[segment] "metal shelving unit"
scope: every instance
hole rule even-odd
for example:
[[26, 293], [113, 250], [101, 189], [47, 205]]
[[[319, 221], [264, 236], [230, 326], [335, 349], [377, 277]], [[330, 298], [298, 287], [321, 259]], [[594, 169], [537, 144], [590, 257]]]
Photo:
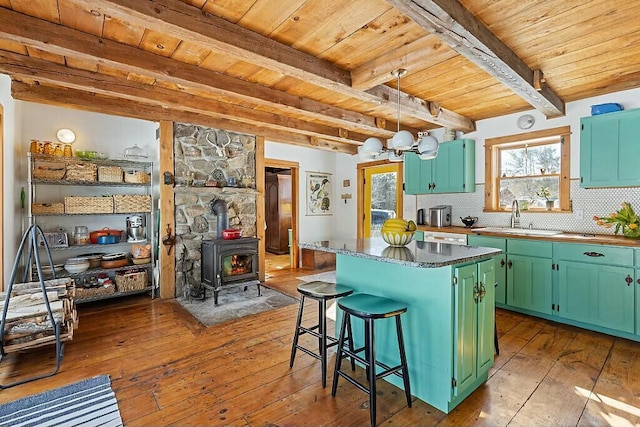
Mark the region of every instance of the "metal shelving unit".
[[[84, 278], [101, 274], [109, 274], [115, 284], [115, 272], [136, 269], [146, 269], [149, 286], [143, 289], [121, 292], [117, 291], [107, 295], [77, 299], [76, 302], [87, 302], [148, 292], [155, 297], [158, 286], [154, 279], [155, 253], [155, 243], [156, 237], [154, 208], [155, 202], [152, 194], [153, 180], [153, 163], [124, 160], [89, 160], [74, 158], [48, 156], [28, 153], [28, 188], [26, 196], [25, 205], [27, 219], [29, 226], [44, 221], [52, 222], [51, 218], [58, 217], [62, 219], [77, 217], [124, 217], [134, 215], [142, 215], [146, 216], [147, 238], [147, 243], [151, 245], [151, 262], [147, 264], [135, 264], [114, 268], [93, 268], [79, 274], [70, 274], [65, 270], [55, 273], [55, 277], [72, 277], [78, 281]], [[83, 191], [86, 195], [88, 189], [95, 189], [88, 192], [94, 196], [100, 196], [99, 188], [134, 189], [143, 189], [145, 195], [151, 195], [151, 208], [150, 212], [102, 213], [51, 213], [33, 214], [32, 209], [32, 203], [37, 203], [38, 192], [37, 188], [43, 186], [67, 187], [70, 191], [63, 191], [66, 196], [74, 196], [73, 189], [82, 187]], [[36, 162], [45, 162], [73, 164], [90, 163], [100, 166], [119, 166], [125, 171], [135, 170], [149, 173], [151, 177], [150, 182], [144, 183], [85, 181], [58, 179], [41, 179], [35, 178], [33, 172]], [[79, 255], [83, 252], [121, 251], [125, 252], [124, 247], [134, 242], [121, 241], [113, 244], [98, 244], [76, 245], [70, 244], [66, 247], [50, 247], [53, 254], [65, 254], [64, 259]], [[71, 233], [67, 232], [68, 239], [71, 244]], [[142, 194], [129, 192], [120, 194]], [[103, 228], [96, 225], [95, 229]], [[77, 287], [83, 286], [77, 283]], [[42, 216], [43, 220], [39, 221]]]

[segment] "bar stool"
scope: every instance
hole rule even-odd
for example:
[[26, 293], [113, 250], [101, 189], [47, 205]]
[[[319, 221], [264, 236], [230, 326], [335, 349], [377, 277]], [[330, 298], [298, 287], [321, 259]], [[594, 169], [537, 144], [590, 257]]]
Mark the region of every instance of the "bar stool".
[[[402, 377], [408, 407], [411, 407], [411, 398], [409, 377], [400, 316], [407, 311], [407, 306], [400, 302], [390, 299], [361, 293], [357, 293], [342, 299], [337, 304], [343, 311], [343, 319], [340, 330], [332, 388], [332, 396], [336, 396], [338, 377], [342, 377], [355, 386], [369, 395], [371, 427], [376, 427], [376, 380], [392, 374]], [[390, 367], [383, 363], [376, 360], [375, 351], [374, 320], [395, 317], [400, 360], [400, 366]], [[351, 315], [364, 320], [364, 347], [354, 350], [353, 348], [345, 349], [344, 344], [346, 340], [345, 332], [348, 332], [350, 341], [352, 344], [351, 329]], [[365, 366], [368, 380], [368, 388], [345, 372], [341, 370], [341, 362], [344, 357], [350, 357], [357, 360]], [[376, 374], [376, 366], [383, 368], [382, 372]], [[363, 358], [357, 355], [364, 350], [365, 357]]]
[[[297, 290], [301, 295], [295, 332], [292, 347], [290, 361], [290, 368], [293, 367], [297, 348], [322, 362], [322, 387], [326, 388], [327, 358], [327, 349], [337, 344], [338, 340], [331, 336], [327, 336], [327, 321], [326, 317], [327, 301], [333, 299], [346, 296], [352, 294], [354, 290], [345, 286], [321, 281], [315, 281], [298, 285]], [[301, 326], [305, 297], [318, 301], [318, 324], [310, 327], [305, 327]], [[298, 344], [299, 337], [306, 333], [318, 338], [318, 353]], [[355, 371], [355, 361], [351, 360], [352, 368]], [[349, 341], [350, 348], [353, 348], [351, 342]]]

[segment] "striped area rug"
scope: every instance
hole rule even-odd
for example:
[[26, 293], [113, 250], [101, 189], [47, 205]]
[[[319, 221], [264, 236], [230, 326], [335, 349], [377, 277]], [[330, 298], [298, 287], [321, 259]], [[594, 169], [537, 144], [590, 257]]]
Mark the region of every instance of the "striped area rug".
[[0, 426], [102, 426], [107, 427], [123, 426], [115, 395], [111, 388], [110, 379], [107, 375], [99, 376], [76, 383], [4, 404], [0, 406]]

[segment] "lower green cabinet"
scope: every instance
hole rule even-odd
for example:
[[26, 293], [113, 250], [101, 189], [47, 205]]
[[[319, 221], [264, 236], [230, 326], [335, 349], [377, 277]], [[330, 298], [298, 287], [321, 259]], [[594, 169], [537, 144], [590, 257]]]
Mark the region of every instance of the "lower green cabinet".
[[564, 318], [625, 332], [634, 333], [635, 329], [635, 300], [634, 271], [633, 267], [625, 267], [591, 264], [569, 261], [560, 261], [559, 265], [558, 300], [557, 314]]
[[500, 248], [504, 253], [496, 257], [496, 290], [495, 301], [501, 307], [523, 312], [612, 334], [640, 340], [640, 249], [617, 246], [553, 242], [518, 238], [505, 238], [477, 235], [468, 235], [468, 245]]
[[552, 262], [551, 258], [538, 258], [522, 255], [513, 255], [509, 254], [507, 264], [507, 305], [541, 313], [552, 314]]
[[482, 247], [489, 247], [502, 250], [502, 254], [495, 257], [496, 262], [495, 297], [495, 301], [498, 305], [502, 305], [506, 304], [506, 252], [506, 239], [504, 238], [476, 235], [468, 235], [468, 245]]
[[468, 388], [473, 386], [478, 378], [487, 373], [493, 363], [494, 350], [493, 343], [495, 307], [494, 309], [495, 260], [488, 260], [477, 264], [454, 268], [455, 285], [454, 342], [454, 376], [453, 393], [454, 397], [464, 394]]

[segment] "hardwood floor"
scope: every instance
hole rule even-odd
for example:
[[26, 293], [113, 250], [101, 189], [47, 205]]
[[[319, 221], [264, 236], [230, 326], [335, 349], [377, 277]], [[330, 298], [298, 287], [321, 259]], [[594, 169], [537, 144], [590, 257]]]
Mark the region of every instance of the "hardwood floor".
[[[331, 397], [330, 388], [321, 388], [318, 361], [298, 352], [294, 368], [289, 368], [290, 347], [297, 307], [293, 305], [208, 328], [195, 321], [177, 302], [154, 300], [141, 296], [79, 307], [80, 323], [73, 340], [67, 344], [60, 372], [56, 376], [0, 391], [0, 403], [102, 374], [110, 375], [124, 422], [128, 426], [196, 425], [349, 426], [370, 424], [366, 395], [344, 381], [340, 385], [336, 398]], [[408, 409], [401, 392], [384, 381], [379, 381], [378, 426], [472, 425], [508, 426], [557, 425], [640, 425], [640, 344], [498, 309], [497, 322], [500, 339], [500, 354], [496, 358], [488, 382], [448, 415], [418, 400]], [[53, 364], [53, 347], [21, 354], [9, 354], [0, 365], [0, 382], [5, 383], [17, 376], [48, 370]], [[266, 285], [296, 296], [297, 277], [318, 271], [285, 269], [273, 272]], [[305, 318], [311, 323], [317, 315], [315, 302], [305, 310]]]

